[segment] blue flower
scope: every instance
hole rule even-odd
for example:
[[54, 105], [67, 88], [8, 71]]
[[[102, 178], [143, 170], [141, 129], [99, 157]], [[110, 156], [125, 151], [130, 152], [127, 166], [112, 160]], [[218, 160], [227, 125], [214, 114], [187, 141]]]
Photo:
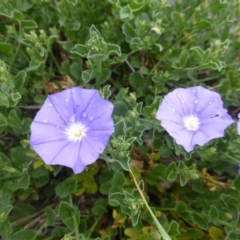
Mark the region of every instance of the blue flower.
[[89, 90], [76, 87], [51, 95], [49, 95], [42, 107], [37, 114], [31, 126], [31, 132], [30, 143], [33, 148], [46, 164], [51, 165], [57, 164], [69, 167], [73, 169], [74, 173], [79, 173], [83, 171], [86, 165], [91, 164], [96, 161], [107, 145], [108, 141], [114, 130], [114, 123], [111, 116], [113, 109], [113, 104], [108, 101], [103, 99], [96, 90]]

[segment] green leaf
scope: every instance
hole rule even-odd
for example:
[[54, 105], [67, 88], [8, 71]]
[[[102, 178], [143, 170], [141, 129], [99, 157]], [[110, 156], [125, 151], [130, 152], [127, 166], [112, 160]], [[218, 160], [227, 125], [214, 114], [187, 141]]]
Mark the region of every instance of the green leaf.
[[36, 212], [36, 210], [32, 205], [28, 203], [24, 203], [19, 201], [19, 203], [15, 203], [13, 208], [12, 213], [15, 217], [19, 218], [30, 215]]
[[98, 36], [102, 36], [101, 35], [98, 29], [93, 25], [92, 24], [89, 30], [90, 34], [90, 38], [92, 38], [94, 36], [94, 32], [96, 32]]
[[32, 20], [22, 20], [23, 28], [28, 29], [33, 29], [38, 28], [38, 26], [36, 22]]
[[10, 89], [11, 89], [9, 85], [5, 83], [2, 83], [1, 85], [1, 89], [2, 91], [6, 96], [10, 94], [9, 93]]
[[125, 181], [125, 178], [123, 173], [119, 171], [117, 171], [114, 176], [112, 182], [112, 187], [117, 190], [118, 189], [120, 191], [122, 191]]
[[[228, 232], [230, 233], [226, 236], [227, 237], [223, 239], [225, 240], [239, 240], [239, 233], [233, 232]], [[218, 240], [222, 240], [220, 239], [218, 238]]]
[[52, 35], [48, 37], [46, 43], [48, 49], [52, 49], [51, 48], [54, 42], [56, 42], [56, 41], [58, 37], [59, 36], [53, 35]]
[[132, 12], [136, 12], [140, 10], [144, 7], [145, 3], [145, 0], [138, 0], [136, 1], [132, 1], [129, 5], [129, 6], [132, 11]]
[[7, 54], [8, 54], [12, 53], [13, 49], [13, 45], [9, 43], [1, 42], [0, 40], [0, 47], [1, 51]]
[[92, 211], [93, 214], [97, 216], [101, 216], [102, 214], [107, 212], [107, 204], [106, 199], [100, 198], [101, 199], [97, 199], [91, 211]]
[[196, 26], [198, 30], [202, 30], [210, 28], [212, 25], [212, 24], [211, 20], [203, 19], [205, 20], [202, 20], [196, 23]]
[[135, 51], [138, 50], [142, 50], [144, 46], [144, 44], [143, 40], [139, 37], [134, 37], [136, 38], [131, 39], [130, 44], [131, 48]]
[[141, 213], [140, 211], [135, 215], [131, 215], [132, 223], [133, 226], [136, 226], [138, 224]]
[[59, 216], [60, 218], [69, 229], [74, 230], [74, 222], [73, 218], [75, 217], [78, 226], [80, 222], [80, 215], [78, 210], [74, 207], [69, 204], [69, 203], [61, 201], [59, 207]]
[[158, 95], [154, 100], [154, 102], [149, 106], [144, 107], [143, 112], [146, 116], [151, 117], [154, 111], [156, 111], [158, 108], [162, 99], [162, 97], [161, 99]]
[[28, 71], [27, 72], [35, 71], [39, 69], [43, 62], [41, 61], [43, 60], [38, 60], [37, 58], [33, 58], [30, 63], [30, 66], [24, 70]]
[[7, 166], [5, 165], [10, 165], [10, 161], [11, 162], [9, 158], [4, 154], [1, 152], [0, 153], [0, 167]]
[[61, 69], [64, 74], [66, 75], [70, 75], [71, 74], [70, 69], [70, 63], [66, 61], [62, 61], [61, 65]]
[[9, 107], [9, 104], [8, 97], [4, 94], [0, 92], [0, 106], [4, 106]]
[[34, 102], [41, 104], [43, 104], [45, 102], [46, 98], [46, 96], [44, 95], [37, 95], [35, 96], [34, 97]]
[[149, 175], [150, 178], [157, 183], [157, 181], [159, 178], [163, 180], [166, 180], [166, 176], [165, 172], [166, 168], [165, 165], [161, 164], [157, 164], [152, 170]]
[[115, 55], [121, 56], [121, 50], [120, 46], [119, 46], [115, 44], [107, 43], [106, 54], [108, 56], [112, 55], [113, 54], [117, 54]]
[[202, 62], [204, 59], [205, 52], [200, 48], [200, 47], [196, 46], [189, 49], [193, 52], [193, 53], [198, 62]]
[[[12, 101], [14, 102], [18, 102], [21, 98], [21, 96], [19, 92], [15, 92], [17, 93], [11, 93], [10, 96]], [[12, 104], [10, 104], [11, 106], [12, 108]]]
[[203, 239], [203, 235], [204, 235], [203, 231], [196, 229], [191, 228], [187, 228], [186, 230], [188, 234], [188, 236], [190, 236], [195, 239]]
[[131, 73], [130, 73], [129, 77], [129, 81], [132, 86], [137, 89], [137, 88], [141, 87], [143, 83], [143, 79], [139, 73], [135, 72]]
[[[116, 206], [123, 205], [123, 200], [125, 199], [125, 195], [123, 193], [119, 192], [113, 191], [113, 193], [109, 194], [109, 204], [112, 206]], [[126, 213], [125, 211], [124, 213]], [[130, 214], [130, 211], [129, 212]]]
[[15, 88], [16, 89], [19, 91], [21, 91], [24, 84], [26, 80], [27, 74], [25, 71], [19, 71], [17, 75], [14, 76], [13, 80]]
[[115, 59], [119, 62], [123, 62], [127, 60], [128, 56], [127, 54], [123, 54], [122, 52], [121, 56], [115, 56]]
[[211, 60], [213, 61], [209, 61], [208, 66], [214, 70], [216, 70], [220, 71], [224, 68], [226, 67], [226, 63], [222, 61], [218, 60]]
[[178, 201], [175, 207], [177, 213], [185, 212], [187, 209], [187, 205], [182, 201]]
[[101, 84], [107, 81], [107, 79], [108, 81], [111, 75], [111, 70], [107, 68], [103, 68], [97, 77], [97, 79], [99, 83], [100, 84]]
[[69, 231], [68, 230], [66, 227], [59, 226], [55, 226], [51, 233], [51, 235], [53, 238], [54, 239], [62, 239], [62, 238], [64, 235], [65, 234]]
[[176, 221], [172, 220], [169, 227], [168, 226], [168, 231], [167, 231], [170, 236], [173, 237], [174, 237], [180, 234], [179, 227], [179, 225]]
[[111, 85], [106, 85], [101, 89], [99, 91], [100, 96], [104, 98], [104, 99], [108, 99], [111, 95], [112, 93], [110, 89]]
[[18, 115], [16, 110], [14, 109], [13, 109], [9, 112], [8, 117], [8, 125], [12, 127], [19, 128], [21, 128], [22, 122]]
[[62, 182], [56, 186], [55, 191], [57, 195], [61, 198], [64, 198], [70, 195], [71, 195], [71, 193], [75, 192], [77, 187], [77, 180], [74, 178], [71, 177], [67, 179]]
[[181, 67], [183, 67], [186, 63], [189, 57], [189, 53], [187, 49], [186, 49], [182, 50], [182, 51], [179, 57], [179, 62]]
[[1, 15], [5, 16], [9, 18], [13, 18], [13, 13], [12, 9], [13, 10], [11, 5], [7, 3], [3, 4], [5, 5], [1, 4], [0, 12], [0, 16]]
[[180, 174], [180, 186], [185, 186], [189, 179], [185, 177], [185, 176]]
[[159, 150], [160, 155], [162, 158], [166, 158], [170, 157], [170, 156], [172, 153], [172, 151], [169, 147], [162, 145]]
[[183, 49], [185, 50], [182, 50], [178, 58], [172, 63], [172, 67], [178, 69], [182, 69], [183, 67], [186, 63], [188, 59], [189, 55], [189, 54], [187, 49]]
[[76, 6], [78, 2], [78, 0], [68, 0], [66, 1], [74, 6]]
[[103, 194], [108, 194], [110, 189], [111, 189], [112, 185], [111, 181], [110, 181], [103, 183], [100, 187], [100, 192]]
[[145, 67], [140, 67], [139, 71], [140, 73], [140, 74], [144, 75], [148, 75], [149, 73], [149, 69]]
[[205, 218], [203, 217], [199, 214], [195, 212], [193, 212], [192, 217], [192, 221], [198, 225], [198, 226], [204, 230], [207, 230], [208, 228], [208, 224]]
[[70, 52], [78, 55], [82, 57], [87, 57], [88, 53], [88, 50], [86, 46], [81, 44], [76, 44], [70, 51]]
[[178, 173], [176, 164], [175, 162], [171, 162], [168, 166], [165, 171], [166, 177], [167, 175], [167, 180], [171, 182], [173, 182], [176, 178]]
[[121, 157], [117, 157], [115, 160], [116, 162], [120, 164], [122, 168], [126, 171], [129, 171], [129, 165], [130, 157], [128, 155]]
[[21, 21], [23, 18], [23, 14], [21, 12], [14, 10], [13, 14], [14, 12], [14, 19], [19, 20], [17, 21]]
[[24, 190], [28, 188], [29, 186], [30, 181], [30, 177], [28, 173], [24, 172], [26, 173], [23, 173], [23, 175], [14, 179], [9, 183], [8, 188], [13, 191], [15, 191], [19, 189], [24, 189]]
[[220, 219], [219, 218], [219, 215], [218, 210], [215, 206], [211, 206], [211, 207], [208, 213], [209, 219], [213, 221], [216, 220]]
[[46, 222], [48, 226], [53, 225], [55, 221], [55, 213], [52, 209], [51, 207], [47, 207], [46, 206], [45, 211], [47, 215], [46, 218]]
[[10, 223], [9, 220], [7, 220], [3, 222], [0, 222], [0, 234], [4, 240], [10, 240], [10, 237], [12, 232], [12, 228]]
[[130, 5], [125, 5], [127, 6], [122, 7], [120, 11], [120, 19], [127, 20], [131, 20], [133, 18], [132, 11], [129, 6]]
[[35, 240], [36, 238], [36, 231], [29, 229], [25, 229], [27, 230], [21, 230], [17, 232], [12, 235], [11, 240]]
[[[113, 116], [121, 116], [125, 117], [128, 116], [128, 109], [126, 104], [122, 101], [116, 101], [114, 104]], [[118, 130], [117, 133], [115, 129], [114, 136], [122, 135], [124, 135], [120, 133], [124, 133], [123, 129], [124, 128], [120, 129], [121, 125], [119, 128], [119, 132]], [[123, 126], [124, 126], [124, 122], [121, 121], [121, 124], [120, 122], [115, 125], [120, 124]], [[117, 127], [119, 126], [114, 126]]]
[[29, 164], [30, 161], [32, 161], [32, 157], [27, 155], [28, 151], [29, 150], [25, 149], [24, 148], [19, 146], [19, 147], [12, 148], [11, 151], [11, 157], [12, 161], [16, 167], [20, 167], [21, 164], [25, 164], [25, 165]]
[[86, 83], [87, 83], [92, 79], [96, 77], [98, 75], [95, 70], [85, 70], [83, 71], [82, 72], [82, 76], [81, 76], [83, 81]]
[[75, 79], [80, 80], [81, 80], [82, 70], [80, 63], [74, 62], [70, 65], [69, 71], [70, 69], [71, 77], [72, 75]]
[[125, 35], [126, 41], [130, 43], [131, 40], [135, 37], [137, 37], [136, 33], [134, 29], [129, 23], [125, 22], [122, 26], [123, 34]]
[[4, 217], [8, 216], [8, 215], [11, 211], [13, 207], [12, 205], [5, 205], [7, 206], [1, 207], [0, 218], [1, 220], [5, 218]]
[[[39, 177], [34, 179], [34, 182], [38, 188], [39, 188], [46, 185], [49, 181], [49, 172], [46, 172], [48, 173], [43, 176], [41, 176]], [[35, 170], [38, 171], [38, 169], [44, 169], [46, 170], [43, 165], [39, 168]]]
[[1, 113], [0, 114], [0, 128], [6, 126], [7, 124], [7, 120], [5, 116]]

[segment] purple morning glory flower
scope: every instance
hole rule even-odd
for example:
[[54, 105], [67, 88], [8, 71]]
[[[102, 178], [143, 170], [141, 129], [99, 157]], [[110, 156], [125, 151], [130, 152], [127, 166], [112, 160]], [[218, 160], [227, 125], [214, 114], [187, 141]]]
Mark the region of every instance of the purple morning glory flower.
[[209, 141], [215, 138], [222, 137], [226, 128], [233, 123], [232, 118], [227, 114], [227, 110], [223, 108], [223, 103], [219, 94], [199, 86], [200, 87], [192, 87], [185, 89], [179, 88], [167, 94], [161, 104], [157, 112], [156, 118], [160, 120], [163, 128], [175, 139], [177, 143], [183, 146], [187, 152], [191, 152], [196, 144], [202, 146]]
[[47, 165], [53, 165], [57, 164], [66, 166], [72, 168], [75, 174], [83, 171], [86, 165], [91, 164], [96, 161], [99, 156], [104, 150], [110, 137], [114, 131], [114, 123], [111, 116], [113, 109], [113, 104], [108, 101], [103, 99], [96, 90], [89, 90], [76, 87], [55, 94], [49, 95], [41, 108], [37, 114], [31, 126], [31, 131], [30, 144], [33, 148], [44, 161]]
[[238, 113], [238, 117], [239, 119], [237, 125], [237, 131], [240, 136], [240, 113]]

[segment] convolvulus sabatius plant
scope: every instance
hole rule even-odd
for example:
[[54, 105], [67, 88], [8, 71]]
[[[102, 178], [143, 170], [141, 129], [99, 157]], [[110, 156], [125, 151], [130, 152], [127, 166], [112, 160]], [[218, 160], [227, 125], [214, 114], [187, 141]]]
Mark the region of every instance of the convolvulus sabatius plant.
[[239, 239], [240, 233], [239, 215], [240, 183], [239, 171], [240, 157], [239, 115], [240, 109], [239, 59], [240, 35], [240, 2], [236, 0], [231, 1], [141, 0], [110, 0], [106, 1], [68, 0], [51, 1], [47, 0], [2, 0], [0, 4], [0, 172], [0, 235], [3, 240], [36, 239], [91, 240], [130, 239], [163, 239], [190, 240], [194, 239], [233, 240]]

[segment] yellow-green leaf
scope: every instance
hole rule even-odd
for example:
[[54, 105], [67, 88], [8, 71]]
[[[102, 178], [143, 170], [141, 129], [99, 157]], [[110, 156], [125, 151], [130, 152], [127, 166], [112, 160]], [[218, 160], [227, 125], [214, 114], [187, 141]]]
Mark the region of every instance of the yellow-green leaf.
[[222, 230], [214, 226], [211, 226], [208, 231], [209, 231], [209, 233], [213, 240], [224, 240], [225, 238], [224, 234], [223, 234]]

